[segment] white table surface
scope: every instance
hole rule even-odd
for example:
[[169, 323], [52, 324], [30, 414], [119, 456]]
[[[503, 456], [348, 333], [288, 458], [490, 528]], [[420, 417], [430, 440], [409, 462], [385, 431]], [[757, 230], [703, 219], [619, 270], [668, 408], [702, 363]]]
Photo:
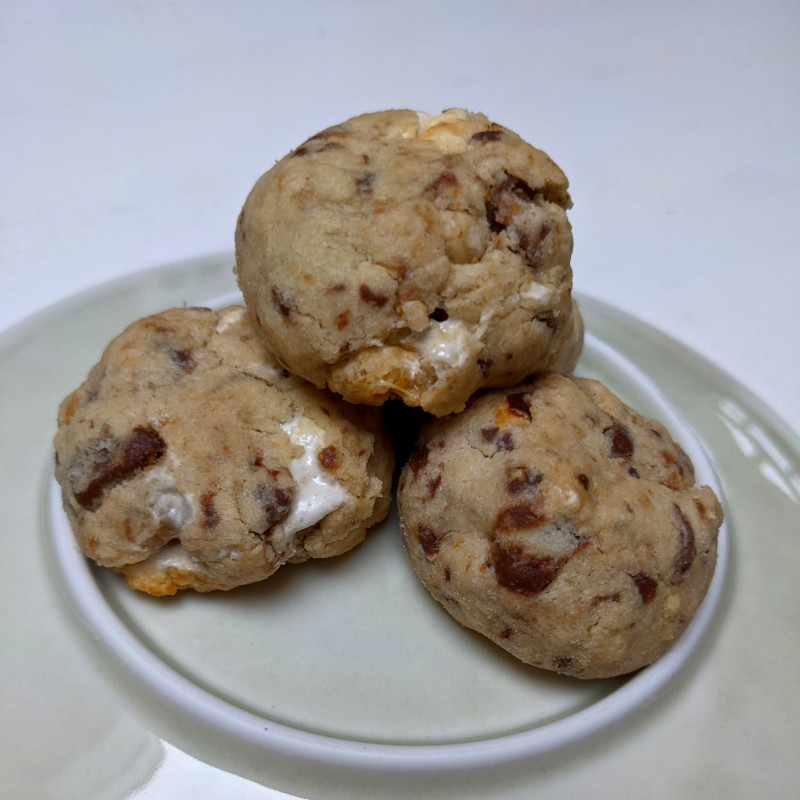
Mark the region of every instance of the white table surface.
[[757, 394], [796, 431], [800, 429], [800, 5], [795, 2], [546, 2], [462, 0], [263, 2], [44, 0], [4, 0], [0, 16], [0, 331], [73, 293], [146, 267], [232, 248], [235, 219], [254, 180], [280, 157], [317, 130], [365, 111], [401, 106], [434, 112], [456, 105], [482, 111], [549, 153], [569, 176], [573, 201], [575, 288], [636, 315], [700, 352]]

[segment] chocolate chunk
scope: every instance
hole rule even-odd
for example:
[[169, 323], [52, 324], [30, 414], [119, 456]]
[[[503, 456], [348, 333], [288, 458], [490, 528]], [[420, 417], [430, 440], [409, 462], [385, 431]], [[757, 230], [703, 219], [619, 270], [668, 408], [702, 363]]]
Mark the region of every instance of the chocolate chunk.
[[432, 556], [439, 551], [440, 543], [440, 537], [430, 528], [423, 525], [419, 525], [417, 531], [417, 537], [423, 550], [428, 556]]
[[511, 451], [515, 450], [515, 445], [512, 433], [508, 431], [502, 434], [499, 438], [497, 444], [498, 450]]
[[360, 196], [371, 196], [373, 193], [373, 186], [376, 175], [373, 173], [364, 173], [364, 174], [355, 179], [355, 186], [356, 194]]
[[495, 426], [490, 427], [486, 427], [481, 429], [481, 435], [485, 442], [493, 442], [499, 432], [499, 428]]
[[81, 488], [72, 485], [76, 500], [82, 508], [92, 511], [98, 507], [106, 490], [121, 483], [160, 460], [166, 451], [166, 444], [152, 428], [136, 426], [126, 440], [110, 437], [92, 442], [86, 450], [90, 462], [87, 479]]
[[589, 478], [584, 474], [582, 473], [577, 475], [577, 479], [584, 489], [588, 490], [590, 485]]
[[471, 136], [470, 143], [483, 143], [499, 141], [503, 138], [503, 132], [500, 130], [486, 130], [477, 132]]
[[188, 373], [192, 372], [195, 367], [195, 363], [191, 351], [186, 349], [170, 348], [170, 357], [174, 364], [184, 371]]
[[214, 499], [216, 492], [209, 490], [201, 495], [199, 499], [200, 504], [203, 515], [202, 527], [208, 529], [214, 528], [218, 525], [220, 520], [214, 504]]
[[513, 393], [506, 396], [505, 400], [509, 410], [517, 416], [524, 418], [529, 421], [531, 420], [530, 403], [525, 394], [521, 393]]
[[609, 440], [611, 444], [611, 457], [624, 459], [632, 457], [634, 450], [634, 442], [628, 429], [620, 423], [616, 422], [602, 431]]
[[497, 515], [494, 528], [499, 532], [504, 532], [533, 529], [542, 525], [546, 519], [540, 512], [540, 502], [534, 503], [522, 503], [502, 509]]
[[512, 250], [521, 254], [529, 267], [535, 269], [540, 265], [544, 250], [544, 243], [551, 230], [550, 226], [542, 225], [534, 237], [522, 232], [517, 232], [517, 244], [510, 246]]
[[491, 189], [485, 197], [486, 214], [490, 229], [493, 233], [498, 233], [506, 229], [512, 223], [516, 205], [520, 203], [526, 204], [534, 201], [536, 194], [533, 189], [520, 179], [508, 174], [505, 180]]
[[335, 319], [335, 323], [337, 330], [341, 331], [349, 324], [351, 316], [350, 312], [347, 308], [346, 310], [340, 313]]
[[674, 567], [674, 572], [672, 580], [673, 584], [679, 583], [695, 559], [696, 553], [695, 535], [691, 524], [683, 512], [677, 504], [673, 504], [673, 509], [678, 525], [680, 540], [680, 549]]
[[359, 287], [359, 295], [362, 301], [374, 305], [379, 308], [382, 308], [388, 301], [388, 297], [382, 294], [373, 292], [366, 284], [361, 284]]
[[604, 595], [599, 595], [594, 597], [591, 602], [591, 607], [594, 608], [605, 603], [610, 602], [621, 602], [621, 595], [617, 592], [613, 592], [615, 593]]
[[336, 470], [341, 464], [340, 454], [335, 446], [331, 445], [320, 450], [317, 457], [319, 462], [323, 469], [330, 471]]
[[509, 492], [515, 494], [527, 490], [536, 489], [543, 479], [542, 473], [537, 470], [524, 466], [507, 470], [506, 475], [506, 485]]
[[273, 287], [271, 290], [271, 298], [273, 306], [277, 309], [282, 316], [286, 318], [290, 317], [292, 312], [292, 308], [282, 293], [278, 289]]
[[430, 319], [440, 322], [446, 321], [449, 317], [448, 313], [442, 308], [436, 308], [429, 316]]
[[658, 586], [657, 581], [646, 573], [639, 573], [631, 577], [639, 592], [643, 603], [648, 604], [653, 600], [657, 592]]
[[561, 560], [548, 557], [541, 558], [524, 554], [517, 548], [505, 549], [495, 541], [490, 548], [490, 563], [494, 569], [497, 581], [500, 585], [519, 594], [534, 595], [544, 590], [557, 576], [564, 564]]
[[293, 497], [292, 493], [287, 489], [277, 485], [272, 485], [260, 484], [256, 490], [256, 498], [259, 504], [264, 511], [265, 515], [265, 524], [268, 529], [286, 517], [291, 507]]
[[436, 477], [428, 481], [427, 487], [428, 489], [427, 500], [433, 499], [439, 489], [442, 479], [442, 475], [440, 472]]
[[429, 199], [434, 200], [445, 193], [453, 193], [459, 185], [458, 179], [454, 173], [446, 169], [426, 188], [425, 192]]

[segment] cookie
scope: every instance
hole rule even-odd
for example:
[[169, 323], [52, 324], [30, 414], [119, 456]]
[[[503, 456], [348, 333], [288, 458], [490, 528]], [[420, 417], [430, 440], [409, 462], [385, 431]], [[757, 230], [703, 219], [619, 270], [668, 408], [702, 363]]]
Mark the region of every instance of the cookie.
[[715, 567], [717, 534], [723, 515], [713, 490], [694, 486], [693, 465], [661, 424], [635, 413], [598, 382], [550, 374], [507, 390], [480, 393], [462, 414], [434, 421], [422, 430], [417, 448], [401, 472], [398, 494], [401, 527], [408, 556], [424, 587], [459, 623], [484, 635], [525, 663], [579, 678], [609, 677], [631, 672], [656, 660], [688, 624], [707, 591]]
[[202, 308], [173, 309], [135, 322], [110, 343], [83, 385], [65, 399], [59, 408], [55, 475], [62, 489], [64, 507], [83, 552], [101, 565], [121, 571], [130, 587], [156, 595], [168, 595], [188, 587], [200, 591], [231, 588], [264, 579], [285, 563], [341, 554], [362, 541], [368, 528], [386, 515], [390, 501], [393, 453], [378, 409], [358, 409], [284, 371], [269, 354], [249, 314], [239, 306], [218, 312]]
[[269, 347], [287, 369], [354, 402], [377, 405], [392, 397], [440, 416], [460, 410], [476, 388], [510, 385], [543, 370], [571, 371], [581, 349], [583, 328], [571, 297], [572, 234], [566, 211], [571, 205], [566, 176], [546, 154], [483, 115], [454, 108], [437, 116], [405, 110], [369, 113], [324, 130], [283, 158], [256, 182], [241, 211], [235, 233], [237, 279], [247, 305], [260, 324]]

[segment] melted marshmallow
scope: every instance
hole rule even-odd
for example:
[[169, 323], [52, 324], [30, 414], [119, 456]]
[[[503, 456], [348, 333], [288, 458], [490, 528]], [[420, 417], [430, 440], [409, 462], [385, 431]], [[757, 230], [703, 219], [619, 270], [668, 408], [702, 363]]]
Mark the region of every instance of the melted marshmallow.
[[159, 493], [151, 507], [151, 512], [156, 520], [175, 530], [183, 528], [192, 518], [193, 514], [191, 504], [187, 498], [176, 489], [172, 488]]
[[527, 288], [520, 293], [520, 298], [532, 300], [537, 303], [541, 303], [550, 302], [554, 291], [549, 287], [543, 284], [536, 282], [532, 282]]
[[232, 307], [220, 313], [216, 329], [216, 333], [222, 333], [229, 328], [237, 323], [244, 317], [245, 311], [244, 307]]
[[319, 452], [326, 446], [324, 430], [313, 422], [301, 416], [297, 416], [288, 422], [281, 425], [281, 429], [289, 436], [291, 442], [303, 449], [302, 454], [290, 462], [289, 470], [297, 485], [290, 513], [274, 530], [273, 537], [278, 530], [288, 537], [299, 531], [312, 526], [346, 502], [350, 495], [335, 478], [321, 468], [318, 457]]
[[467, 119], [469, 115], [466, 110], [454, 108], [435, 115], [425, 112], [417, 112], [418, 121], [417, 126], [417, 136], [421, 136], [427, 131], [442, 123], [447, 123], [453, 121], [462, 121]]
[[197, 570], [197, 563], [193, 557], [179, 544], [169, 544], [151, 555], [141, 565], [153, 566], [159, 569], [173, 568], [186, 572], [193, 572]]
[[[176, 487], [172, 472], [165, 464], [149, 470], [146, 476], [146, 480], [150, 485], [148, 496], [150, 512], [156, 523], [162, 523], [175, 530], [183, 528], [193, 517], [192, 505], [189, 499], [181, 492]], [[169, 457], [173, 467], [178, 465], [179, 461], [173, 457]]]
[[424, 360], [432, 365], [438, 376], [444, 368], [450, 370], [463, 368], [481, 348], [480, 340], [471, 332], [467, 324], [458, 320], [446, 320], [442, 322], [434, 321], [421, 333], [409, 338], [407, 342]]
[[[464, 137], [453, 132], [450, 123], [467, 119], [469, 113], [462, 109], [450, 109], [438, 115], [433, 115], [423, 112], [417, 112], [418, 121], [416, 134], [417, 138], [428, 139], [435, 142], [440, 151], [448, 153], [462, 153], [468, 148], [468, 142]], [[443, 126], [437, 130], [439, 125]]]

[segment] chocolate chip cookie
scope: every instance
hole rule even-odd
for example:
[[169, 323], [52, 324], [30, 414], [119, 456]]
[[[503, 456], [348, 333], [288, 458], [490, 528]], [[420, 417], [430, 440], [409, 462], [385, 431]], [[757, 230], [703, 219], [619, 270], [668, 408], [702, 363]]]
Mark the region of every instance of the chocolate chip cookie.
[[393, 453], [378, 409], [358, 409], [284, 371], [269, 354], [248, 312], [239, 306], [216, 312], [203, 308], [173, 309], [135, 322], [110, 343], [83, 385], [61, 402], [55, 441], [57, 479], [62, 489], [64, 506], [82, 550], [95, 561], [123, 573], [129, 586], [156, 595], [172, 594], [187, 587], [200, 591], [231, 588], [264, 579], [285, 563], [340, 554], [362, 541], [368, 528], [386, 515], [390, 501]]
[[570, 372], [580, 353], [583, 329], [571, 296], [572, 234], [566, 211], [571, 205], [566, 176], [546, 154], [526, 143], [517, 134], [480, 114], [452, 108], [437, 116], [405, 110], [368, 113], [322, 131], [292, 151], [257, 181], [244, 204], [236, 229], [236, 275], [247, 305], [259, 322], [269, 346], [283, 366], [320, 387], [327, 386], [351, 402], [378, 405], [392, 397], [440, 416], [460, 410], [476, 388], [510, 385], [545, 370]]
[[528, 664], [580, 678], [608, 677], [627, 673], [655, 661], [688, 624], [705, 594], [713, 574], [722, 509], [712, 489], [694, 486], [693, 464], [660, 423], [635, 413], [598, 382], [550, 374], [507, 390], [479, 393], [462, 414], [434, 421], [422, 431], [417, 448], [401, 472], [398, 499], [404, 543], [415, 572], [431, 594], [458, 622], [479, 632]]

